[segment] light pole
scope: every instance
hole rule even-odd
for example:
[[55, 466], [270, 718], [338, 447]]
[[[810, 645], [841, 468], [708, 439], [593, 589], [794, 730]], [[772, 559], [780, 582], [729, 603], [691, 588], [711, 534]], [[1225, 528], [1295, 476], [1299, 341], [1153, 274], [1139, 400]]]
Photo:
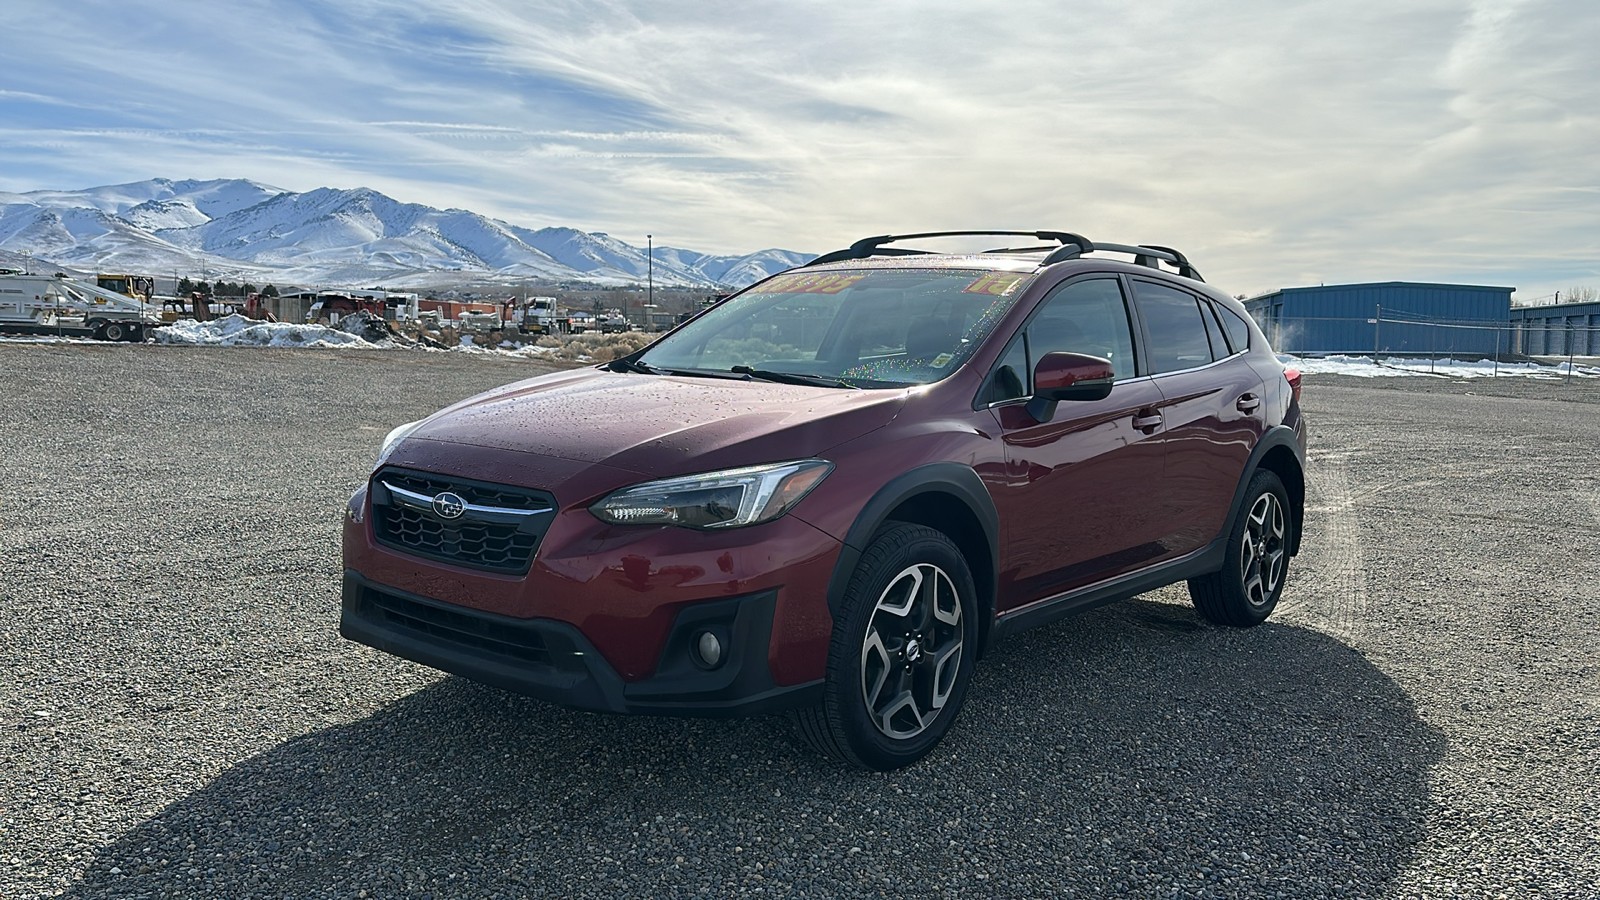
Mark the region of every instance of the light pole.
[[[653, 312], [654, 307], [653, 298], [653, 235], [647, 233], [647, 308]], [[651, 322], [642, 323], [648, 328]]]

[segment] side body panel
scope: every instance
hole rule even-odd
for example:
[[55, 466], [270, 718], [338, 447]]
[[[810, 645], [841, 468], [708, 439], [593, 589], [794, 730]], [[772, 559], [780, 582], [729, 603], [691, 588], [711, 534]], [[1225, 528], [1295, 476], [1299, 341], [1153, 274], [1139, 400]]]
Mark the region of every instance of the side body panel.
[[1021, 404], [1006, 404], [993, 409], [1004, 439], [1005, 480], [991, 483], [1006, 539], [1000, 579], [1004, 590], [1001, 610], [1133, 570], [1166, 554], [1161, 540], [1170, 526], [1159, 505], [1150, 501], [1164, 490], [1164, 450], [1159, 428], [1137, 428], [1134, 421], [1163, 402], [1163, 395], [1152, 380], [1145, 378], [1117, 384], [1106, 399], [1083, 403], [1061, 403], [1052, 421], [1037, 423]]
[[1169, 555], [1178, 556], [1194, 551], [1217, 536], [1225, 526], [1234, 491], [1264, 430], [1262, 382], [1241, 354], [1199, 369], [1157, 377], [1156, 382], [1163, 395], [1160, 408], [1165, 425], [1166, 479], [1158, 502], [1168, 526], [1163, 537]]

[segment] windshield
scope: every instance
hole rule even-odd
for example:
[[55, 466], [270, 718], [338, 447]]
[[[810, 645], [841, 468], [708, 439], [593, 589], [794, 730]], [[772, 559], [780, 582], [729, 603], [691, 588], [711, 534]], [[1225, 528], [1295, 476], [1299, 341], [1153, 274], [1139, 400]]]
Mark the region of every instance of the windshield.
[[753, 377], [808, 376], [853, 387], [889, 387], [928, 383], [942, 379], [959, 367], [979, 346], [1014, 302], [1030, 273], [941, 269], [873, 269], [782, 273], [714, 307], [651, 347], [637, 362], [664, 371], [739, 373]]

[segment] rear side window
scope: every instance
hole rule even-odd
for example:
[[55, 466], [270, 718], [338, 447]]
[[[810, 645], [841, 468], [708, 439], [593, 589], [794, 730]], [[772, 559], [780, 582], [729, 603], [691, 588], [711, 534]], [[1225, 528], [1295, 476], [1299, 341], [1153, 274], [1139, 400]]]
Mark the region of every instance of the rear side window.
[[1220, 304], [1214, 304], [1235, 352], [1241, 352], [1249, 349], [1250, 337], [1250, 329], [1245, 320], [1232, 310]]
[[1148, 339], [1147, 354], [1153, 374], [1179, 371], [1209, 364], [1213, 360], [1210, 341], [1197, 299], [1194, 295], [1162, 285], [1141, 281], [1136, 283], [1135, 292]]

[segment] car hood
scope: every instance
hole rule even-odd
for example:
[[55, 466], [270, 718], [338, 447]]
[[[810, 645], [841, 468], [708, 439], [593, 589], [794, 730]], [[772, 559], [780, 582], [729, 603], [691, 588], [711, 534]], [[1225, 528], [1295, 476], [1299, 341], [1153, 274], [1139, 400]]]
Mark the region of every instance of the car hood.
[[617, 373], [587, 369], [532, 378], [467, 399], [428, 418], [405, 438], [515, 451], [585, 463], [597, 463], [658, 477], [815, 456], [834, 446], [886, 425], [905, 403], [905, 390], [850, 390], [731, 379]]

